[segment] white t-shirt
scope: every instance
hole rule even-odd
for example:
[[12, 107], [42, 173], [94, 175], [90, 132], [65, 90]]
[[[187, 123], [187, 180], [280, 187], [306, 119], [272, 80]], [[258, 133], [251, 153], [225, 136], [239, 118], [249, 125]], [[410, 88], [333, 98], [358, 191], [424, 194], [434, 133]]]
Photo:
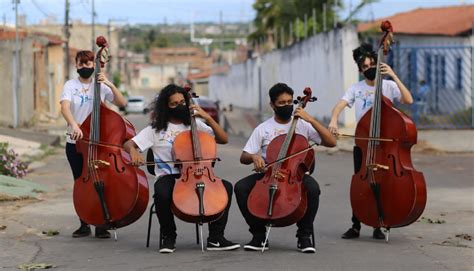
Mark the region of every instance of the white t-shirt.
[[[65, 100], [70, 101], [70, 109], [73, 116], [76, 122], [80, 125], [88, 116], [92, 111], [93, 107], [94, 85], [94, 80], [89, 84], [82, 84], [77, 78], [69, 80], [65, 84], [60, 98], [60, 102]], [[100, 95], [102, 101], [106, 100], [110, 102], [114, 101], [114, 95], [112, 91], [109, 87], [104, 84], [100, 84], [101, 86]], [[75, 144], [75, 141], [68, 136], [67, 135], [66, 140], [69, 143]], [[72, 133], [72, 127], [68, 124], [67, 131], [68, 133]], [[88, 91], [85, 93], [82, 89], [88, 87]]]
[[[134, 137], [132, 139], [142, 152], [151, 147], [154, 155], [155, 164], [155, 175], [157, 176], [173, 174], [179, 174], [178, 168], [176, 168], [174, 163], [166, 163], [163, 161], [173, 161], [174, 159], [172, 152], [172, 147], [176, 137], [179, 134], [183, 131], [190, 130], [190, 127], [183, 124], [178, 124], [168, 123], [168, 126], [166, 130], [157, 131], [149, 125], [141, 131]], [[203, 131], [213, 136], [214, 134], [212, 128], [208, 126], [198, 119], [196, 119], [198, 130]]]
[[[263, 158], [266, 162], [266, 151], [268, 146], [273, 139], [278, 136], [287, 133], [290, 128], [292, 120], [285, 124], [281, 124], [275, 121], [274, 117], [271, 117], [256, 127], [252, 133], [245, 146], [242, 150], [250, 154], [256, 154], [260, 151]], [[320, 144], [321, 143], [321, 139], [319, 134], [314, 128], [311, 124], [301, 119], [298, 119], [295, 132], [305, 137], [310, 141]]]
[[[348, 102], [348, 107], [352, 107], [355, 103], [355, 109], [357, 123], [363, 115], [372, 107], [374, 98], [375, 90], [375, 86], [370, 86], [363, 80], [351, 86], [346, 92], [341, 99], [342, 99]], [[395, 82], [388, 80], [382, 80], [382, 91], [383, 95], [392, 101], [400, 101], [401, 95], [400, 89], [398, 87]]]

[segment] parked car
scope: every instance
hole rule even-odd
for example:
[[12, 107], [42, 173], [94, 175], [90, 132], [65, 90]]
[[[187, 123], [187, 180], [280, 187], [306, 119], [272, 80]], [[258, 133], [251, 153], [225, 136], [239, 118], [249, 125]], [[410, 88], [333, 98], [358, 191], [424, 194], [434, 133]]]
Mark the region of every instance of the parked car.
[[205, 111], [218, 123], [219, 123], [219, 109], [217, 104], [216, 101], [204, 96], [200, 96], [197, 98], [193, 98], [193, 101]]
[[126, 114], [131, 113], [141, 113], [145, 114], [146, 112], [146, 110], [144, 98], [143, 96], [129, 96], [128, 98], [128, 102], [125, 108], [125, 112]]

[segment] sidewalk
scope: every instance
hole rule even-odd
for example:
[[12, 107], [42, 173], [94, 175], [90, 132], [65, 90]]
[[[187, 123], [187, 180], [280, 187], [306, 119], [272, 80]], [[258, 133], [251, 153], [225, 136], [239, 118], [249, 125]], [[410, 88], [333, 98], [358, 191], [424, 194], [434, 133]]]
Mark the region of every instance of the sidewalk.
[[[56, 135], [52, 135], [44, 131], [45, 132], [36, 131], [32, 129], [13, 129], [0, 127], [0, 142], [8, 142], [8, 149], [12, 149], [19, 155], [19, 159], [22, 161], [30, 162], [28, 168], [29, 172], [35, 171], [45, 165], [44, 157], [55, 152], [54, 147], [60, 145], [60, 136]], [[28, 173], [24, 180], [8, 176], [0, 175], [0, 201], [21, 199], [30, 198], [37, 198], [42, 193], [47, 191], [46, 186], [30, 181]], [[64, 128], [62, 128], [62, 133], [64, 133]], [[51, 126], [55, 127], [56, 125]]]
[[[412, 152], [424, 152], [428, 151], [435, 152], [458, 153], [474, 153], [474, 130], [418, 130], [418, 143], [412, 147]], [[259, 122], [258, 112], [252, 110], [234, 107], [233, 111], [229, 111], [223, 112], [224, 116], [224, 120], [223, 125], [229, 133], [248, 138], [253, 130]], [[338, 140], [336, 148], [330, 149], [331, 152], [336, 151], [352, 151], [354, 143], [352, 138], [346, 138]], [[341, 128], [341, 133], [352, 135], [354, 134], [354, 128]], [[266, 116], [263, 116], [263, 120], [271, 116], [270, 115]], [[319, 150], [325, 149], [324, 147]]]

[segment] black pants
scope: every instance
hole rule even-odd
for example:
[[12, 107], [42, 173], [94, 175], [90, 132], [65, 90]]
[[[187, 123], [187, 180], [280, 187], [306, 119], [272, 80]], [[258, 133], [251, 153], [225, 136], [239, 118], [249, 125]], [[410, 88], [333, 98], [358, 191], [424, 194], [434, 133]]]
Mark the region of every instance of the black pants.
[[[256, 182], [265, 175], [262, 173], [255, 173], [244, 178], [235, 184], [235, 192], [238, 205], [246, 221], [250, 228], [249, 229], [253, 236], [260, 238], [263, 238], [265, 234], [265, 222], [257, 218], [250, 213], [248, 209], [247, 202], [250, 193]], [[318, 184], [315, 179], [308, 175], [304, 175], [303, 180], [303, 185], [305, 186], [307, 193], [307, 200], [308, 204], [306, 213], [301, 220], [296, 223], [298, 228], [296, 236], [299, 237], [308, 237], [313, 234], [313, 222], [316, 216], [318, 210], [319, 204], [320, 189]]]
[[[173, 213], [171, 212], [172, 196], [176, 178], [179, 177], [179, 174], [175, 174], [171, 175], [165, 175], [158, 178], [154, 185], [154, 200], [157, 214], [163, 236], [167, 236], [176, 237], [176, 226]], [[209, 239], [213, 239], [223, 237], [228, 218], [228, 215], [232, 199], [232, 192], [233, 188], [230, 182], [222, 180], [227, 192], [229, 201], [223, 214], [218, 220], [209, 223]]]
[[76, 151], [76, 145], [71, 143], [67, 143], [66, 146], [66, 155], [71, 168], [73, 174], [74, 180], [80, 177], [80, 176], [82, 172], [83, 162], [83, 158], [81, 154]]
[[[74, 180], [75, 180], [81, 176], [83, 164], [83, 159], [82, 154], [78, 153], [76, 149], [76, 145], [71, 143], [67, 143], [65, 149], [67, 158], [72, 171], [73, 176]], [[86, 223], [81, 220], [81, 224], [85, 225]]]

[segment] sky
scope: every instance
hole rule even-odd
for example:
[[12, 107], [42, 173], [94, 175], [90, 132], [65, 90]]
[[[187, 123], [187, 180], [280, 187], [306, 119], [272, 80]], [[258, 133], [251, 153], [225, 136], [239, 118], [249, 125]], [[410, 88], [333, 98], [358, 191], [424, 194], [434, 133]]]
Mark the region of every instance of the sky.
[[[220, 11], [224, 22], [247, 22], [253, 19], [255, 15], [252, 5], [255, 0], [131, 0], [70, 0], [70, 16], [73, 21], [79, 19], [85, 22], [91, 22], [92, 12], [92, 1], [94, 1], [97, 16], [96, 23], [107, 23], [109, 19], [115, 24], [160, 23], [184, 23], [206, 21], [220, 22]], [[474, 0], [382, 0], [366, 7], [355, 17], [364, 21], [387, 16], [421, 7], [430, 7], [466, 4], [473, 4]], [[26, 14], [27, 24], [36, 24], [49, 15], [55, 16], [58, 23], [64, 23], [65, 0], [19, 0], [19, 14]], [[8, 23], [14, 24], [13, 0], [0, 0], [0, 12], [1, 24], [4, 20]], [[360, 0], [338, 0], [343, 1], [345, 8], [337, 11], [342, 20], [348, 16], [350, 6], [356, 7]]]

